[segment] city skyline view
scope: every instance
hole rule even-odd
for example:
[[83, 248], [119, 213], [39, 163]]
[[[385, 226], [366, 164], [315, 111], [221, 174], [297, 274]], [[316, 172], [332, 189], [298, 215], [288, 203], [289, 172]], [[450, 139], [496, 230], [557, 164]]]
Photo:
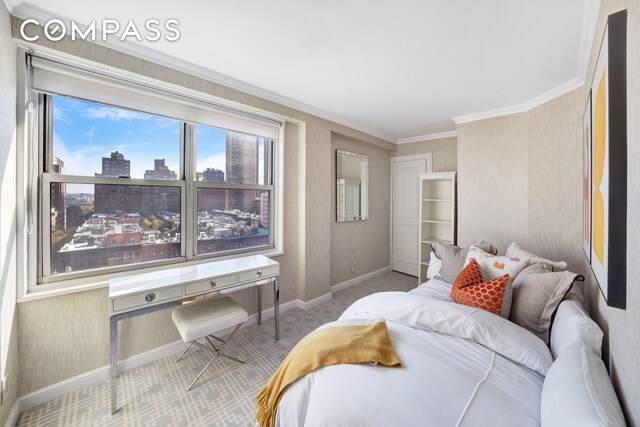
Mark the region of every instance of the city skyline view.
[[[86, 184], [53, 182], [50, 187], [51, 213], [51, 273], [55, 274], [178, 257], [181, 252], [181, 188], [174, 186], [119, 184]], [[90, 177], [119, 177], [173, 181], [180, 179], [180, 121], [62, 97], [54, 96], [52, 173]], [[270, 245], [271, 193], [267, 190], [199, 188], [197, 192], [196, 255]], [[271, 141], [258, 137], [197, 124], [195, 134], [197, 146], [195, 180], [208, 183], [269, 184]]]
[[[154, 159], [163, 159], [170, 171], [180, 172], [180, 121], [144, 113], [82, 101], [60, 96], [53, 96], [53, 156], [62, 159], [65, 165], [63, 173], [67, 175], [92, 176], [96, 173], [101, 173], [103, 157], [110, 157], [111, 153], [117, 151], [125, 155], [131, 166], [130, 178], [143, 179], [146, 170], [154, 169]], [[226, 148], [227, 130], [203, 125], [197, 125], [197, 142], [196, 171], [201, 174], [208, 168], [226, 171]], [[264, 173], [264, 149], [258, 150], [259, 184], [264, 184], [262, 177]], [[80, 184], [68, 184], [67, 191], [75, 193], [87, 193], [89, 186]], [[265, 138], [258, 138], [262, 144]]]

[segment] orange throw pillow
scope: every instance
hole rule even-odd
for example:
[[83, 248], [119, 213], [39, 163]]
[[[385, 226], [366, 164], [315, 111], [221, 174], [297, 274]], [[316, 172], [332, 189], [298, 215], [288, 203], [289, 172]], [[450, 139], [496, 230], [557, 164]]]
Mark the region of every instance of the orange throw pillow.
[[452, 296], [453, 294], [453, 290], [476, 284], [483, 282], [483, 277], [479, 265], [476, 260], [477, 259], [472, 259], [466, 267], [462, 269], [454, 281], [452, 288]]
[[495, 279], [489, 281], [483, 282], [479, 266], [475, 260], [472, 260], [460, 273], [454, 282], [451, 292], [451, 298], [457, 303], [485, 310], [497, 315], [501, 317], [502, 309], [502, 304], [505, 296], [509, 275], [507, 274]]

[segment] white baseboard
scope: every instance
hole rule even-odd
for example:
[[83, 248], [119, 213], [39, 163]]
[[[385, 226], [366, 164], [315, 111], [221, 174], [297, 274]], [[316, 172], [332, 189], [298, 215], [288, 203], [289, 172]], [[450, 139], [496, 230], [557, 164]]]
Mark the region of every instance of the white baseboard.
[[[14, 404], [4, 427], [14, 427], [17, 423], [20, 413], [34, 408], [84, 387], [107, 382], [109, 377], [109, 366], [107, 365], [48, 386], [18, 398]], [[180, 340], [133, 356], [118, 362], [118, 367], [120, 373], [148, 364], [165, 357], [181, 352], [186, 344]], [[331, 299], [332, 295], [328, 293], [310, 301], [293, 300], [280, 305], [280, 313], [284, 312], [294, 308], [299, 308], [307, 310]], [[274, 307], [263, 310], [262, 317], [263, 321], [274, 317]], [[256, 313], [251, 315], [242, 327], [246, 327], [257, 323], [258, 317]], [[221, 331], [220, 335], [231, 332], [232, 328], [227, 331]]]
[[297, 299], [298, 305], [298, 307], [306, 311], [307, 310], [311, 309], [323, 303], [330, 301], [332, 298], [332, 294], [329, 292], [321, 296], [305, 302], [298, 300]]
[[[109, 365], [107, 365], [96, 369], [59, 382], [35, 391], [19, 398], [21, 412], [32, 409], [45, 403], [64, 395], [84, 387], [101, 383], [108, 381], [109, 375]], [[185, 345], [183, 341], [179, 340], [130, 357], [122, 360], [118, 362], [118, 368], [119, 372], [124, 372], [147, 364], [160, 359], [179, 352], [183, 350]]]
[[17, 424], [21, 410], [20, 409], [20, 402], [18, 398], [14, 403], [11, 410], [5, 423], [5, 427], [13, 427]]
[[340, 283], [334, 285], [329, 288], [332, 293], [338, 291], [348, 288], [359, 282], [363, 281], [384, 273], [390, 271], [390, 266], [387, 266], [381, 269], [376, 270]]

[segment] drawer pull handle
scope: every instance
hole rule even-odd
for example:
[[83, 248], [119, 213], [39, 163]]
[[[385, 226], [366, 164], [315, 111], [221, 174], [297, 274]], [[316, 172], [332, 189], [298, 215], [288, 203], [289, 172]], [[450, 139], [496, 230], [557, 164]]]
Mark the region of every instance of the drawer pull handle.
[[145, 296], [145, 301], [148, 302], [152, 302], [156, 298], [156, 294], [154, 293], [150, 293]]
[[213, 280], [212, 279], [209, 283], [210, 287], [213, 288], [218, 284]]
[[257, 270], [256, 273], [258, 277], [262, 277], [263, 273], [263, 271], [261, 270]]

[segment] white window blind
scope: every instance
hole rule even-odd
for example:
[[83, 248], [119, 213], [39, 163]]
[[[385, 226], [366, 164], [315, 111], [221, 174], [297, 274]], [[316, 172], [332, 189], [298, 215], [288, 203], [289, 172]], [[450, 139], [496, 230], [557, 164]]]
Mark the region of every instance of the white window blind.
[[72, 97], [145, 112], [173, 118], [192, 123], [201, 124], [279, 140], [282, 123], [273, 119], [193, 98], [158, 87], [127, 81], [126, 78], [99, 73], [37, 56], [31, 54], [31, 86], [34, 90], [45, 93]]

